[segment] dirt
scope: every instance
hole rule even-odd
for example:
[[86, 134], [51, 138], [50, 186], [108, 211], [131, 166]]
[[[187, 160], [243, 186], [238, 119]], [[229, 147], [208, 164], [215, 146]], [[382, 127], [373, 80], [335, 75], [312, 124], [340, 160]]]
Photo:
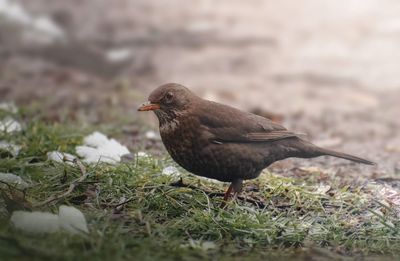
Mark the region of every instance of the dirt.
[[316, 165], [325, 168], [332, 168], [340, 175], [351, 173], [365, 177], [397, 177], [400, 172], [400, 136], [399, 131], [400, 95], [399, 58], [400, 34], [399, 5], [396, 1], [360, 0], [340, 1], [318, 0], [286, 1], [236, 0], [212, 1], [208, 0], [186, 1], [173, 0], [164, 2], [143, 0], [55, 1], [46, 0], [26, 1], [7, 1], [20, 5], [32, 19], [48, 18], [61, 32], [18, 22], [0, 10], [0, 100], [14, 100], [20, 105], [35, 104], [43, 109], [50, 120], [62, 120], [66, 117], [84, 119], [90, 122], [114, 121], [108, 113], [113, 108], [129, 117], [150, 120], [152, 128], [157, 129], [153, 115], [138, 115], [135, 110], [153, 88], [165, 82], [178, 82], [188, 86], [204, 97], [266, 115], [275, 115], [288, 128], [308, 134], [309, 139], [320, 145], [365, 157], [378, 162], [378, 167], [368, 167], [348, 164], [342, 160], [323, 158], [310, 161], [293, 160], [277, 163], [275, 168], [284, 170], [299, 166]]

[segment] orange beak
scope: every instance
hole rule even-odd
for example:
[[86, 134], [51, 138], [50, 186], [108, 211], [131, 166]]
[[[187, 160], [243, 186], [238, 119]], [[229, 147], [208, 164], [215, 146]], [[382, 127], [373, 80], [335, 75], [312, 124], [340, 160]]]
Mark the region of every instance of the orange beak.
[[148, 102], [146, 103], [145, 103], [137, 109], [139, 110], [137, 111], [151, 111], [160, 109], [160, 105], [155, 103]]

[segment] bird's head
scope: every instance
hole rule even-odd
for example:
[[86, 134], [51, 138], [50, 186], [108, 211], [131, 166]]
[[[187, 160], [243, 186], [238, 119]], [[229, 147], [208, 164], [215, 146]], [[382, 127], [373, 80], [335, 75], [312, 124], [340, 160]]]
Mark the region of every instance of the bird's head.
[[192, 93], [189, 89], [179, 84], [173, 83], [169, 83], [161, 86], [154, 90], [150, 95], [148, 99], [148, 102], [139, 107], [138, 111], [154, 111], [158, 118], [161, 123], [165, 121], [169, 121], [174, 119], [179, 115], [189, 108], [192, 103], [196, 100], [197, 96]]

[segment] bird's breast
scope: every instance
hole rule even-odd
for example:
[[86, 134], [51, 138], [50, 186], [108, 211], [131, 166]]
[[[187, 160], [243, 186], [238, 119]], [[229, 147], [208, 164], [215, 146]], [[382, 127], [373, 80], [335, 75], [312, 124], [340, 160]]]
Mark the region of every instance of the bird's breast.
[[197, 125], [195, 120], [175, 119], [160, 125], [160, 134], [163, 142], [167, 150], [174, 160], [187, 169], [192, 169], [189, 167], [193, 164], [193, 160], [198, 158], [198, 154], [202, 147], [207, 145], [208, 141], [202, 138], [201, 126]]
[[161, 135], [174, 135], [174, 133], [178, 128], [178, 127], [180, 124], [179, 120], [175, 119], [164, 123], [159, 126]]

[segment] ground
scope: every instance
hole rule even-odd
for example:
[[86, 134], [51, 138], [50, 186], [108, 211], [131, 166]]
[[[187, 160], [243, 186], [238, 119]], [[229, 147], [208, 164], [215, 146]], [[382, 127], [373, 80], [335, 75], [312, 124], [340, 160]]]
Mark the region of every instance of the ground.
[[[116, 167], [103, 166], [95, 169], [89, 181], [67, 198], [43, 208], [54, 211], [59, 204], [66, 203], [79, 206], [91, 221], [91, 236], [79, 239], [76, 246], [99, 258], [106, 253], [111, 256], [121, 252], [121, 258], [147, 255], [150, 247], [161, 247], [169, 257], [184, 257], [178, 245], [194, 244], [184, 250], [195, 257], [224, 258], [220, 251], [227, 244], [227, 257], [235, 256], [236, 251], [248, 256], [254, 246], [258, 258], [273, 250], [291, 245], [287, 255], [316, 255], [331, 254], [356, 256], [382, 253], [395, 254], [398, 241], [395, 213], [371, 201], [375, 190], [364, 186], [381, 181], [396, 192], [399, 169], [400, 137], [399, 133], [400, 91], [398, 48], [399, 39], [398, 1], [357, 0], [332, 2], [327, 0], [279, 1], [170, 1], [166, 2], [117, 0], [113, 1], [7, 1], [0, 2], [0, 101], [14, 101], [21, 110], [16, 116], [29, 129], [14, 137], [6, 136], [1, 138], [24, 145], [21, 154], [16, 159], [8, 155], [1, 161], [0, 172], [15, 172], [29, 179], [28, 171], [60, 173], [65, 167], [46, 161], [46, 151], [63, 148], [73, 153], [73, 146], [92, 130], [100, 130], [118, 139], [133, 152], [145, 151], [154, 156], [143, 166], [140, 162], [126, 163]], [[185, 177], [183, 182], [198, 185], [198, 189], [175, 188], [167, 185], [176, 180], [155, 175], [171, 163], [160, 141], [145, 139], [146, 130], [157, 130], [157, 123], [153, 114], [138, 114], [136, 109], [154, 87], [167, 82], [178, 82], [186, 85], [201, 96], [276, 119], [292, 130], [308, 134], [308, 139], [319, 145], [365, 157], [379, 163], [376, 167], [351, 164], [342, 160], [322, 157], [312, 160], [286, 160], [272, 165], [261, 178], [248, 184], [248, 192], [259, 200], [264, 199], [267, 210], [241, 201], [234, 203], [226, 210], [216, 209], [219, 198], [206, 196], [209, 190], [223, 191], [222, 185], [201, 183], [194, 177]], [[7, 227], [3, 239], [23, 251], [32, 251], [40, 256], [58, 254], [46, 251], [48, 242], [62, 235], [44, 237], [31, 246], [26, 237]], [[64, 188], [53, 178], [38, 175], [30, 179], [37, 186], [27, 194], [29, 204], [33, 204]], [[104, 186], [110, 178], [106, 173], [113, 173], [118, 186], [110, 186], [101, 201], [90, 207], [91, 197], [83, 203], [72, 200], [87, 190], [93, 190], [91, 182]], [[390, 223], [384, 231], [374, 223], [368, 225], [362, 217], [369, 208], [382, 211], [395, 228], [393, 233]], [[114, 219], [112, 204], [120, 200], [120, 185], [126, 186], [124, 197], [136, 197], [123, 210], [121, 215]], [[290, 191], [309, 194], [308, 190], [315, 192], [319, 186], [331, 186], [324, 197], [312, 194], [311, 198], [296, 198]], [[304, 211], [316, 219], [321, 218], [321, 232], [312, 233], [307, 230], [310, 226], [304, 219]], [[326, 210], [326, 204], [336, 205], [341, 193], [350, 193], [350, 203], [344, 198], [340, 204], [348, 204], [355, 209]], [[217, 245], [214, 250], [198, 253], [197, 244], [203, 240]], [[339, 222], [351, 220], [345, 213], [359, 213], [361, 219], [350, 228]], [[293, 236], [277, 233], [286, 221], [294, 225]], [[9, 10], [16, 2], [26, 13], [24, 19]], [[142, 230], [146, 222], [157, 226], [155, 235]], [[272, 203], [275, 197], [291, 207], [275, 209]], [[102, 244], [119, 238], [118, 244], [101, 252]], [[70, 245], [75, 237], [61, 243], [53, 242], [55, 249]], [[278, 190], [281, 183], [290, 187], [288, 196]], [[47, 18], [53, 26], [43, 26], [38, 20]], [[70, 144], [59, 139], [71, 136], [75, 137]], [[71, 173], [70, 179], [79, 174], [76, 169], [68, 169]], [[103, 235], [102, 242], [93, 241], [94, 235]], [[138, 217], [137, 210], [143, 211], [145, 221]], [[308, 200], [321, 206], [308, 206]], [[147, 190], [144, 184], [155, 187]], [[282, 215], [289, 220], [278, 220]], [[135, 236], [128, 237], [130, 229]], [[382, 243], [386, 234], [388, 243]], [[208, 216], [200, 216], [205, 210]], [[193, 226], [193, 231], [184, 231]]]

